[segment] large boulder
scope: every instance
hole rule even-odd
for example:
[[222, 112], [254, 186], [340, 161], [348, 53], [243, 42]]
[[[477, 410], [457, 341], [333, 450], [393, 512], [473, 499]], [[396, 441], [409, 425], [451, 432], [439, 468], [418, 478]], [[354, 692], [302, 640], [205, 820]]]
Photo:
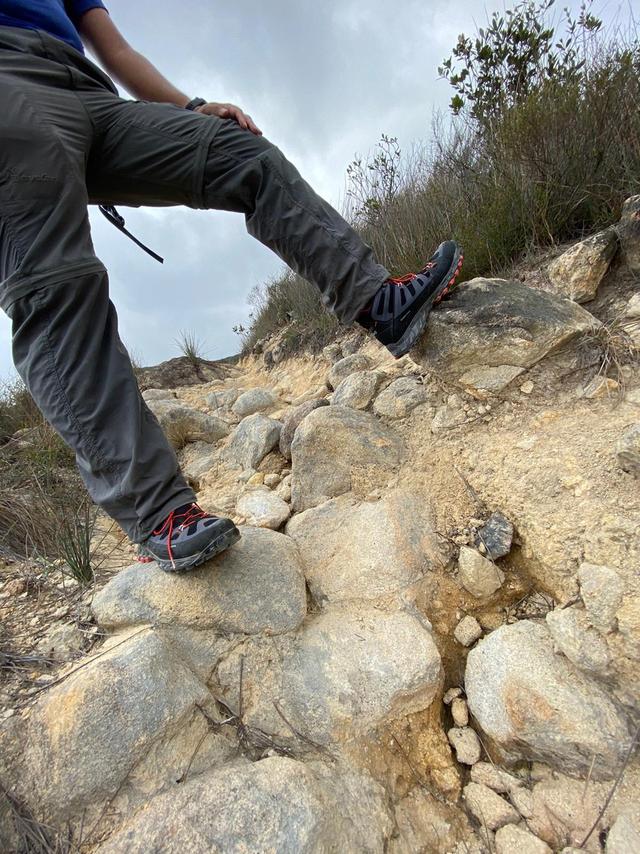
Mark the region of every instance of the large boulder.
[[181, 626], [215, 629], [220, 632], [260, 633], [277, 634], [294, 630], [300, 624], [306, 613], [305, 583], [297, 547], [288, 537], [266, 529], [243, 527], [240, 542], [201, 567], [185, 574], [163, 572], [154, 564], [143, 565], [137, 564], [123, 570], [96, 595], [93, 601], [93, 610], [99, 625], [111, 629], [142, 624]]
[[381, 487], [389, 481], [407, 452], [399, 435], [378, 421], [374, 416], [345, 407], [331, 406], [321, 408], [308, 415], [297, 430], [292, 445], [292, 501], [295, 511], [305, 510], [350, 491], [367, 490], [371, 486]]
[[136, 369], [136, 375], [141, 391], [151, 388], [172, 389], [206, 383], [216, 380], [221, 380], [229, 376], [232, 370], [231, 365], [232, 360], [212, 361], [200, 358], [193, 360], [185, 356], [181, 356], [164, 362], [156, 366]]
[[175, 400], [151, 400], [147, 404], [154, 414], [174, 447], [178, 449], [191, 442], [201, 442], [214, 443], [227, 436], [229, 432], [229, 425], [221, 419], [183, 405]]
[[296, 430], [302, 422], [311, 412], [320, 407], [329, 405], [329, 401], [325, 399], [313, 399], [304, 402], [289, 411], [285, 416], [282, 423], [282, 428], [279, 439], [279, 448], [280, 452], [287, 460], [291, 460], [291, 447]]
[[265, 388], [254, 388], [241, 393], [237, 398], [231, 407], [232, 412], [242, 419], [257, 412], [272, 409], [277, 403], [277, 397], [271, 389]]
[[244, 469], [256, 469], [267, 454], [277, 446], [282, 426], [280, 422], [258, 413], [243, 419], [231, 434], [228, 444], [224, 451], [224, 458]]
[[279, 854], [314, 854], [336, 851], [383, 852], [393, 827], [383, 788], [372, 780], [352, 772], [339, 770], [330, 774], [317, 764], [313, 767], [285, 757], [271, 757], [255, 763], [239, 761], [225, 768], [210, 772], [154, 799], [98, 849], [99, 854], [186, 854], [273, 852]]
[[527, 620], [497, 629], [478, 644], [468, 655], [465, 682], [470, 710], [483, 730], [504, 749], [515, 756], [543, 761], [570, 774], [583, 775], [590, 774], [596, 779], [609, 779], [618, 772], [630, 743], [629, 727], [626, 718], [607, 692], [575, 670], [564, 657], [555, 654], [550, 633], [544, 625]]
[[627, 199], [623, 207], [622, 216], [617, 228], [623, 254], [630, 270], [635, 274], [640, 274], [640, 195], [636, 195]]
[[460, 285], [451, 295], [430, 317], [428, 334], [423, 340], [415, 357], [420, 363], [458, 378], [472, 368], [507, 366], [529, 368], [550, 353], [574, 339], [599, 327], [599, 321], [575, 303], [529, 287], [518, 281], [478, 278]]
[[[86, 810], [96, 810], [117, 792], [134, 769], [140, 790], [148, 794], [179, 778], [208, 728], [207, 720], [196, 709], [201, 706], [213, 713], [211, 697], [205, 686], [152, 630], [143, 630], [112, 642], [112, 649], [86, 661], [74, 673], [39, 698], [29, 714], [0, 735], [0, 767], [9, 759], [10, 770], [1, 769], [5, 783], [10, 780], [15, 784], [14, 792], [42, 818], [58, 825]], [[231, 747], [221, 736], [212, 736], [196, 760], [195, 772], [230, 757]]]
[[442, 567], [446, 562], [441, 539], [435, 532], [435, 519], [427, 498], [404, 490], [397, 490], [378, 502], [360, 503], [349, 496], [343, 496], [296, 515], [287, 525], [287, 533], [298, 543], [308, 585], [315, 602], [321, 605], [348, 599], [372, 599], [402, 590], [429, 571]]
[[587, 302], [594, 299], [599, 285], [607, 271], [617, 249], [618, 239], [615, 228], [609, 228], [573, 245], [552, 262], [548, 269], [548, 275], [558, 295], [580, 303]]
[[368, 605], [334, 606], [309, 620], [297, 638], [286, 637], [269, 640], [251, 639], [235, 649], [219, 664], [214, 677], [225, 703], [235, 710], [239, 708], [240, 671], [243, 667], [243, 714], [247, 723], [264, 731], [278, 734], [282, 739], [292, 739], [296, 733], [323, 745], [352, 739], [384, 723], [427, 708], [440, 690], [442, 679], [441, 659], [430, 632], [417, 617], [405, 612], [388, 613]]

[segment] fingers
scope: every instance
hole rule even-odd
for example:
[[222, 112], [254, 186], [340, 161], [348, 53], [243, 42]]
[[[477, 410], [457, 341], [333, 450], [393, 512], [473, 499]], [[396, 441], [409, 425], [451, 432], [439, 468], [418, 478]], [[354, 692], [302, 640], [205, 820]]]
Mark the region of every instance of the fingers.
[[236, 121], [239, 126], [259, 136], [262, 135], [262, 131], [257, 127], [250, 115], [244, 113], [240, 108], [233, 104], [227, 103], [218, 103], [212, 102], [197, 108], [197, 111], [211, 115], [215, 115], [224, 119], [230, 119]]

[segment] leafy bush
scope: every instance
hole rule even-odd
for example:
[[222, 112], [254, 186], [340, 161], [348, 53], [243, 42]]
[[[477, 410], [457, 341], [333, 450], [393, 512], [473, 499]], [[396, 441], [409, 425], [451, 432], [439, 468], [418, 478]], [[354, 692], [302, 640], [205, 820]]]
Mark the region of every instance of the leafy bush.
[[[608, 32], [585, 5], [577, 18], [552, 19], [552, 1], [518, 3], [512, 10], [496, 15], [471, 38], [463, 35], [440, 69], [454, 89], [450, 119], [435, 118], [431, 138], [405, 157], [393, 137], [384, 136], [371, 157], [354, 161], [348, 169], [348, 217], [393, 275], [421, 268], [429, 252], [445, 238], [456, 238], [465, 247], [464, 277], [498, 274], [530, 249], [583, 236], [617, 221], [624, 198], [640, 191], [640, 45], [635, 30]], [[288, 324], [296, 341], [330, 337], [336, 332], [313, 288], [286, 274], [254, 294], [255, 313], [244, 343], [248, 345]]]

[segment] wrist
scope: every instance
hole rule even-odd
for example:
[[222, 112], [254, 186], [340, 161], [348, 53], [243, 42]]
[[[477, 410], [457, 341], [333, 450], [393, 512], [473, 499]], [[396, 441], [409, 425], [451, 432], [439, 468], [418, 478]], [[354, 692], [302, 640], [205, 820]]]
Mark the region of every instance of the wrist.
[[194, 111], [199, 107], [205, 105], [207, 102], [203, 99], [199, 97], [194, 97], [196, 98], [191, 99], [188, 103], [184, 105], [184, 109]]

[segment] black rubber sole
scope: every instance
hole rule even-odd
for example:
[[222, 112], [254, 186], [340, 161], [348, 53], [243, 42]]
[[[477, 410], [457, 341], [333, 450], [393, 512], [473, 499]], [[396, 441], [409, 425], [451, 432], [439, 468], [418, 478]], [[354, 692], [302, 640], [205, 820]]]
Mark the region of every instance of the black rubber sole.
[[150, 559], [156, 563], [160, 569], [166, 572], [184, 572], [196, 568], [226, 550], [241, 539], [240, 531], [234, 526], [221, 534], [215, 539], [209, 542], [205, 548], [198, 553], [182, 558], [177, 558], [173, 560], [167, 560], [159, 558], [143, 546], [140, 547], [140, 556], [144, 563]]
[[416, 314], [402, 336], [398, 341], [385, 345], [396, 359], [400, 358], [408, 353], [415, 345], [418, 339], [425, 329], [429, 315], [432, 309], [448, 292], [453, 285], [461, 270], [464, 258], [462, 247], [458, 245], [450, 267], [442, 280], [441, 284], [428, 299]]

